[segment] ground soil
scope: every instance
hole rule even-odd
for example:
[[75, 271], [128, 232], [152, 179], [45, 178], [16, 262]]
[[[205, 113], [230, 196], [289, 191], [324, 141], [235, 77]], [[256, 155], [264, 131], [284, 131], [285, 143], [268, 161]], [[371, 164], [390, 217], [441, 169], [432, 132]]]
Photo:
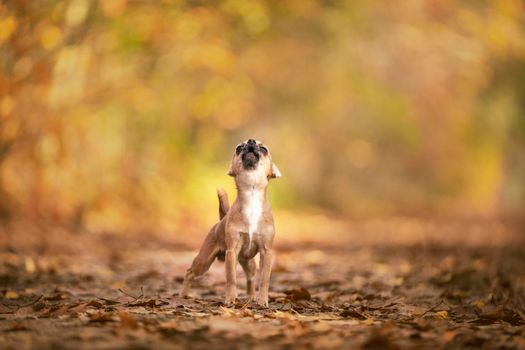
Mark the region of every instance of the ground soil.
[[[278, 243], [272, 277], [269, 308], [263, 308], [245, 300], [243, 272], [238, 268], [240, 297], [234, 306], [224, 305], [224, 264], [217, 261], [206, 275], [195, 283], [189, 299], [177, 297], [185, 270], [191, 262], [198, 244], [182, 244], [168, 234], [118, 234], [29, 225], [7, 226], [3, 229], [0, 250], [0, 348], [5, 349], [154, 349], [230, 349], [323, 348], [400, 349], [438, 348], [447, 349], [481, 348], [525, 349], [525, 248], [520, 237], [496, 224], [477, 224], [474, 229], [465, 223], [443, 226], [433, 223], [431, 233], [424, 230], [407, 240], [406, 226], [399, 226], [403, 239], [385, 239], [395, 234], [397, 222], [385, 222], [386, 235], [362, 226], [354, 226], [345, 237], [336, 239], [327, 232], [326, 239], [304, 242], [296, 238]], [[429, 227], [426, 223], [418, 221], [418, 227]]]

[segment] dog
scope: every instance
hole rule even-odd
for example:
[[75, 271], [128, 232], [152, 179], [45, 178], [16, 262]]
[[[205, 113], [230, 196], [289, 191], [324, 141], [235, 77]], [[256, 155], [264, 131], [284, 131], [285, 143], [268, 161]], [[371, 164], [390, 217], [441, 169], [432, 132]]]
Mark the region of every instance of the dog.
[[180, 293], [180, 297], [187, 297], [192, 280], [208, 271], [215, 259], [225, 261], [226, 279], [226, 287], [225, 304], [229, 305], [235, 302], [237, 295], [236, 266], [238, 261], [245, 272], [247, 283], [247, 294], [249, 302], [255, 300], [255, 287], [253, 283], [256, 267], [254, 257], [258, 252], [260, 256], [257, 303], [262, 306], [268, 306], [268, 294], [273, 257], [273, 252], [272, 248], [275, 234], [274, 221], [268, 197], [267, 189], [270, 179], [281, 177], [279, 169], [273, 162], [268, 147], [261, 142], [253, 139], [249, 139], [236, 146], [229, 170], [227, 174], [234, 178], [237, 190], [237, 196], [230, 208], [227, 193], [220, 187], [217, 191], [219, 202], [219, 213], [220, 221], [213, 226], [207, 236], [198, 254], [194, 259], [191, 266], [186, 272]]

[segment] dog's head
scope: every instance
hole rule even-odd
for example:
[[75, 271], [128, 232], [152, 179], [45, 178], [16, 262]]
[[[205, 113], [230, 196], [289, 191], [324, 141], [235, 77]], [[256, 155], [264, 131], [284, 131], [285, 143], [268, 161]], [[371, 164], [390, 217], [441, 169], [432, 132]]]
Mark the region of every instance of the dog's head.
[[249, 139], [236, 146], [228, 174], [229, 175], [234, 177], [244, 172], [256, 171], [264, 173], [267, 178], [276, 178], [282, 176], [279, 170], [272, 160], [270, 153], [269, 148], [261, 142], [251, 139]]

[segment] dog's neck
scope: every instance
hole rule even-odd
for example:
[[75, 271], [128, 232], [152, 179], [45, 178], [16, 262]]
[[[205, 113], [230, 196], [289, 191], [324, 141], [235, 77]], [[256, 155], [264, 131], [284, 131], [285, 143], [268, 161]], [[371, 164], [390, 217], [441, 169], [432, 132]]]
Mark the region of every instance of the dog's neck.
[[237, 190], [237, 199], [240, 205], [242, 214], [246, 219], [248, 223], [248, 233], [251, 237], [253, 233], [257, 232], [259, 222], [263, 212], [267, 208], [268, 196], [267, 191], [268, 181], [267, 177], [260, 171], [254, 170], [252, 171], [246, 171], [235, 178]]
[[244, 171], [235, 177], [235, 181], [237, 189], [240, 197], [242, 193], [248, 192], [261, 191], [265, 193], [269, 182], [267, 177], [261, 170], [255, 169], [257, 170]]

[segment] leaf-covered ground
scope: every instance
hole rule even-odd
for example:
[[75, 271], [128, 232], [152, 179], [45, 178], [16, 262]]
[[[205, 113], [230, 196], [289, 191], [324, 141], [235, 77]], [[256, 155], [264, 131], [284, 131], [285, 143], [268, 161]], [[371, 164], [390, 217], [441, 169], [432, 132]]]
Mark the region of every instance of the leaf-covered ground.
[[[261, 308], [244, 300], [244, 277], [239, 269], [240, 299], [235, 306], [222, 305], [225, 282], [222, 263], [216, 262], [208, 274], [196, 282], [191, 299], [182, 299], [176, 296], [185, 270], [194, 256], [194, 251], [164, 236], [152, 235], [124, 235], [78, 232], [62, 229], [42, 229], [19, 227], [3, 229], [0, 254], [0, 349], [35, 349], [186, 348], [199, 349], [352, 348], [375, 349], [440, 348], [452, 349], [477, 348], [525, 349], [525, 249], [522, 241], [489, 225], [478, 225], [473, 231], [458, 223], [440, 232], [439, 225], [433, 225], [434, 239], [426, 239], [424, 230], [411, 239], [389, 240], [365, 228], [356, 228], [344, 239], [336, 241], [328, 234], [316, 242], [284, 241], [279, 245], [273, 271], [269, 308]], [[390, 237], [395, 236], [396, 228], [385, 222]], [[487, 242], [483, 240], [495, 235], [504, 238]], [[408, 228], [399, 227], [406, 238]]]

